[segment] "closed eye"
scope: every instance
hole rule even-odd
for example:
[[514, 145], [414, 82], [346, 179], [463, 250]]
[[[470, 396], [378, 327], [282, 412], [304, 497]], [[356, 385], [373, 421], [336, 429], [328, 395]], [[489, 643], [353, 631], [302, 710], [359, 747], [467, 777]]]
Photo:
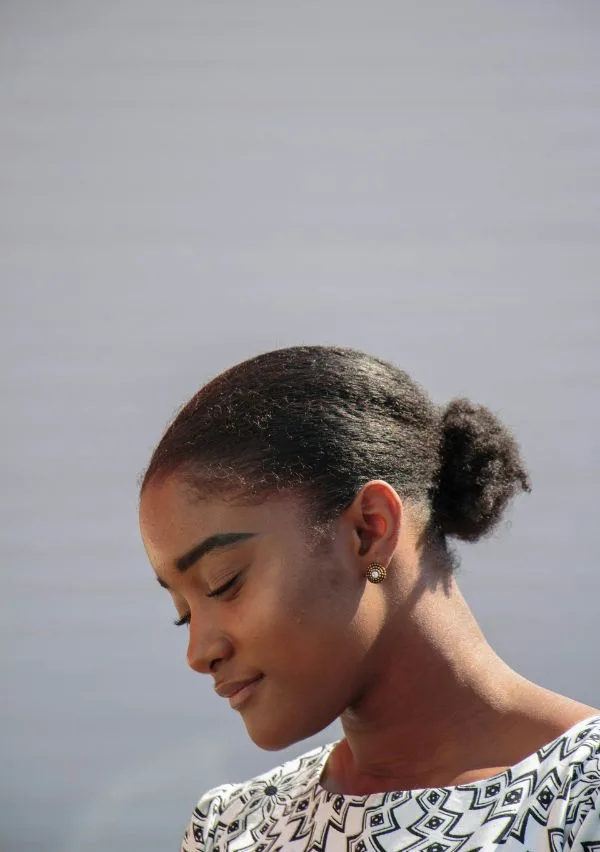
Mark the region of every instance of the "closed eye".
[[[217, 597], [225, 594], [228, 590], [232, 589], [241, 577], [241, 572], [226, 583], [211, 592], [207, 593], [207, 597]], [[178, 627], [186, 625], [189, 625], [191, 619], [191, 615], [189, 612], [172, 622]]]

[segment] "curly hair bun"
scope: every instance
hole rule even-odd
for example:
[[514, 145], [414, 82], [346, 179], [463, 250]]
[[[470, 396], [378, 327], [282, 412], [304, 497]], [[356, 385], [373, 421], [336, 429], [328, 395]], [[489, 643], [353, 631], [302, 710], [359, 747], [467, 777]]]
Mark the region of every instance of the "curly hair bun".
[[521, 458], [518, 444], [509, 429], [487, 408], [463, 398], [451, 400], [442, 412], [439, 479], [434, 500], [434, 515], [443, 534], [467, 541], [476, 541], [493, 531], [511, 499], [519, 492], [531, 490], [529, 477]]

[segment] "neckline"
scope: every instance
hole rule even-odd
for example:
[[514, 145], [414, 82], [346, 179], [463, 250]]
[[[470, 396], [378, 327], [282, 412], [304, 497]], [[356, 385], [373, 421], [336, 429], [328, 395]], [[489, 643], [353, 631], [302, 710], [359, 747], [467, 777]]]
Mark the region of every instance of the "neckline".
[[424, 794], [430, 791], [461, 792], [468, 792], [472, 793], [475, 788], [501, 783], [505, 778], [507, 782], [515, 775], [522, 775], [528, 764], [540, 760], [540, 752], [550, 750], [561, 740], [574, 737], [580, 731], [596, 722], [600, 724], [600, 714], [596, 714], [579, 721], [552, 740], [546, 743], [514, 765], [508, 767], [501, 772], [482, 779], [457, 785], [406, 789], [402, 790], [392, 790], [367, 794], [348, 794], [329, 791], [321, 783], [321, 778], [328, 758], [335, 747], [341, 740], [335, 741], [324, 745], [321, 757], [316, 767], [317, 775], [315, 785], [315, 793], [332, 799], [341, 797], [344, 801], [364, 803], [373, 800], [383, 801], [387, 797], [399, 794], [414, 797]]

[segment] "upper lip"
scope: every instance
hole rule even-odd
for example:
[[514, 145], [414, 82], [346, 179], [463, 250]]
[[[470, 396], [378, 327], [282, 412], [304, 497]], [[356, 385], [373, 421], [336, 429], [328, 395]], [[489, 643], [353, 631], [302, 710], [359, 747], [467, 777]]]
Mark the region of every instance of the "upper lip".
[[244, 680], [230, 681], [220, 681], [215, 683], [214, 688], [219, 695], [225, 698], [229, 698], [246, 686], [261, 678], [263, 675], [259, 675]]

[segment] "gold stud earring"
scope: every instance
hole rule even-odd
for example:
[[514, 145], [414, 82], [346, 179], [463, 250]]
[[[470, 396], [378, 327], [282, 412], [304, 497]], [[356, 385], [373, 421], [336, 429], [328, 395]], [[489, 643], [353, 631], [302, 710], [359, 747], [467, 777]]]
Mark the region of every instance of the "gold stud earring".
[[387, 572], [385, 566], [376, 562], [374, 562], [369, 564], [366, 570], [366, 577], [368, 581], [374, 584], [379, 584], [385, 580]]

